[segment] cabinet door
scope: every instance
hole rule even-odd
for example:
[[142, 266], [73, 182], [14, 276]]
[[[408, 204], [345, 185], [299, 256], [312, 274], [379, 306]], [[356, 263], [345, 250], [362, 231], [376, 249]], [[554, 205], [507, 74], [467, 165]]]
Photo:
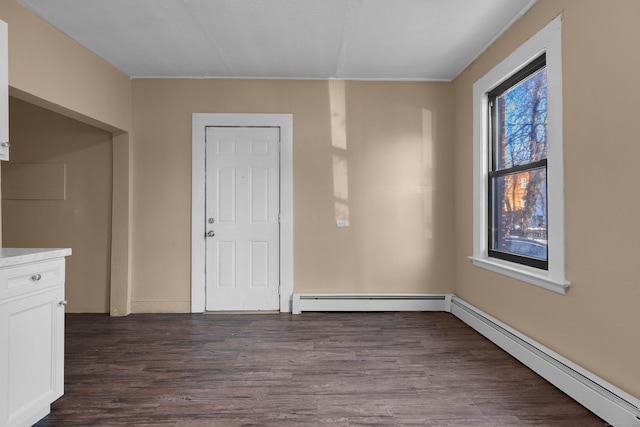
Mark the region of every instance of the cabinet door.
[[32, 424], [48, 413], [52, 402], [63, 394], [64, 346], [64, 307], [61, 303], [65, 295], [62, 286], [49, 291], [27, 295], [0, 304], [0, 323], [2, 327], [0, 334], [0, 365], [9, 368], [0, 372], [0, 425], [14, 426]]
[[8, 101], [8, 28], [6, 23], [0, 20], [0, 160], [9, 160], [9, 128]]

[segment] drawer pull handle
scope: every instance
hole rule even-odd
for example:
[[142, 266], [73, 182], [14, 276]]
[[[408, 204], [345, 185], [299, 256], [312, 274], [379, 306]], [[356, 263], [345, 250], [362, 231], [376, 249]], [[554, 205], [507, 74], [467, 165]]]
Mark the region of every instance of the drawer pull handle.
[[31, 280], [34, 281], [38, 281], [42, 278], [41, 274], [37, 273], [39, 274], [35, 274], [31, 276]]
[[68, 302], [65, 298], [64, 300], [61, 300], [58, 304], [61, 306], [66, 306]]

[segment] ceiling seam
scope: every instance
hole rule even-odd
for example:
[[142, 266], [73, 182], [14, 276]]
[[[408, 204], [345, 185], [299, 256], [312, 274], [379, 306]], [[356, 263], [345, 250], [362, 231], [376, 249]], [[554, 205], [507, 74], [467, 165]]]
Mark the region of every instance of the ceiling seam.
[[[216, 51], [224, 66], [229, 70], [231, 75], [236, 75], [236, 72], [220, 49], [217, 46], [219, 45], [215, 41], [210, 38], [207, 30], [201, 25], [199, 21], [193, 14], [187, 4], [190, 1], [186, 0], [181, 0], [182, 5], [184, 6], [187, 13], [192, 18], [192, 22], [199, 28], [211, 47]], [[205, 78], [208, 76], [201, 76]]]
[[340, 49], [338, 53], [337, 60], [336, 69], [334, 74], [334, 78], [339, 79], [341, 78], [347, 53], [348, 46], [351, 38], [351, 34], [347, 29], [352, 28], [351, 23], [354, 19], [361, 8], [362, 0], [348, 0], [347, 9], [342, 32]]

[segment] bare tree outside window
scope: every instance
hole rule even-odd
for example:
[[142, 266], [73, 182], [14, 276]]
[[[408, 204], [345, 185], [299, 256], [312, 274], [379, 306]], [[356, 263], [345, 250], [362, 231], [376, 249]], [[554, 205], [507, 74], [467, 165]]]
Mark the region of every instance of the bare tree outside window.
[[[492, 112], [492, 166], [489, 174], [490, 182], [490, 254], [500, 257], [546, 269], [547, 255], [547, 180], [547, 76], [543, 57], [534, 70], [530, 71], [521, 79], [505, 88], [500, 87], [490, 94], [490, 104]], [[545, 262], [531, 261], [530, 258]], [[516, 259], [523, 256], [524, 260]]]

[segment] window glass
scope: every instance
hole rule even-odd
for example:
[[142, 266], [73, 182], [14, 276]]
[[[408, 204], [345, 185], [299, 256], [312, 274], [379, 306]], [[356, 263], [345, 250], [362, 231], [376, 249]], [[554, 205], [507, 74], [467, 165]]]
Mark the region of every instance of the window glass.
[[494, 141], [496, 145], [496, 170], [538, 161], [547, 157], [547, 89], [546, 68], [543, 68], [530, 77], [511, 88], [500, 96], [496, 97], [497, 109], [503, 114], [498, 119], [498, 137]]
[[492, 227], [495, 231], [491, 249], [547, 261], [547, 201], [546, 168], [537, 168], [537, 169], [507, 174], [493, 180], [493, 192], [495, 202], [499, 204], [494, 215]]
[[489, 173], [489, 252], [490, 256], [524, 264], [547, 270], [547, 77], [544, 56], [533, 61], [521, 71], [491, 92], [488, 99], [491, 113], [491, 167]]

